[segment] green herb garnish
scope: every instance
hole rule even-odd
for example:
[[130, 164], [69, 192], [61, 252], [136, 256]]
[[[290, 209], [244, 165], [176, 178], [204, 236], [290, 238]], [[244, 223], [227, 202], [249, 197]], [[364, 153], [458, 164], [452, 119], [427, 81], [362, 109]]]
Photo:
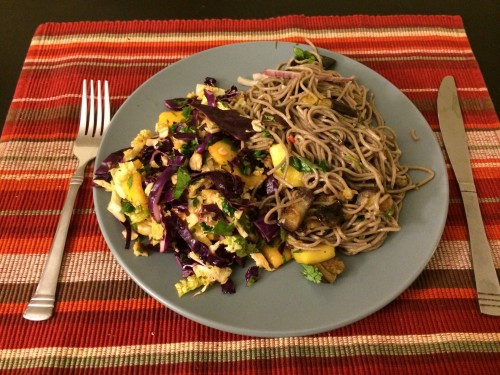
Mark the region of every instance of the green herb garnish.
[[213, 228], [213, 233], [219, 235], [224, 236], [228, 236], [232, 234], [235, 228], [235, 226], [227, 223], [225, 220], [220, 220], [219, 219]]
[[306, 158], [302, 157], [291, 156], [289, 160], [291, 166], [292, 166], [297, 170], [301, 172], [309, 173], [313, 171], [313, 169], [319, 170], [323, 172], [325, 172], [329, 170], [329, 168], [325, 160], [322, 161], [318, 164], [316, 164]]
[[249, 176], [252, 172], [252, 166], [250, 162], [246, 158], [242, 158], [241, 160], [241, 164], [239, 165], [239, 169], [241, 173], [245, 176]]
[[189, 157], [192, 155], [198, 146], [198, 144], [197, 140], [192, 140], [194, 141], [191, 141], [182, 145], [179, 151], [180, 153]]
[[269, 131], [265, 130], [261, 132], [260, 133], [261, 137], [265, 138], [269, 138], [271, 137], [271, 133]]
[[132, 187], [133, 183], [133, 175], [130, 175], [127, 180], [127, 187], [130, 189]]
[[287, 237], [288, 233], [284, 228], [280, 227], [280, 240], [283, 242], [285, 242]]
[[225, 220], [219, 220], [214, 226], [210, 226], [207, 224], [203, 222], [200, 223], [202, 230], [206, 233], [214, 234], [222, 236], [230, 236], [233, 232], [235, 228], [235, 226], [226, 222]]
[[121, 208], [120, 212], [123, 213], [130, 213], [135, 211], [135, 209], [133, 205], [128, 201], [126, 200], [122, 200], [121, 204]]
[[345, 154], [344, 157], [344, 159], [353, 165], [357, 165], [365, 172], [369, 171], [368, 170], [363, 164], [358, 157], [349, 154]]
[[223, 200], [221, 210], [222, 208], [223, 213], [229, 217], [233, 217], [235, 210], [233, 206], [227, 200]]
[[175, 186], [173, 191], [173, 195], [174, 199], [179, 199], [186, 188], [189, 184], [191, 180], [191, 178], [189, 174], [185, 168], [179, 168], [176, 173], [177, 177], [177, 182]]
[[261, 159], [265, 158], [268, 154], [267, 152], [261, 150], [257, 150], [252, 152], [252, 156], [256, 159]]
[[192, 107], [188, 106], [186, 106], [182, 108], [182, 113], [183, 117], [186, 122], [191, 120], [192, 118]]
[[296, 60], [303, 61], [307, 61], [308, 63], [312, 63], [316, 61], [316, 57], [311, 53], [309, 51], [303, 50], [302, 49], [298, 47], [294, 47], [293, 49], [295, 56]]
[[303, 264], [303, 269], [301, 273], [306, 279], [314, 283], [319, 284], [321, 281], [323, 276], [317, 267], [313, 265], [309, 265]]

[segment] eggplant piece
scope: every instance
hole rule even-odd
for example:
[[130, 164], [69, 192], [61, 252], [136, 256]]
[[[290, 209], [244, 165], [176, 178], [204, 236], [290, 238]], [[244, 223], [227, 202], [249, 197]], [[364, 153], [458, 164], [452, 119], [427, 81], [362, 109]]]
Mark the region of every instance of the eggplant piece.
[[327, 56], [321, 55], [319, 56], [321, 56], [323, 68], [326, 70], [330, 70], [335, 66], [337, 61], [333, 58]]
[[323, 223], [327, 225], [333, 226], [337, 226], [341, 224], [344, 220], [343, 211], [343, 204], [340, 200], [336, 200], [330, 205], [324, 205], [317, 209], [316, 213], [316, 217]]
[[332, 100], [332, 103], [331, 108], [336, 111], [344, 115], [351, 117], [357, 117], [358, 115], [357, 110], [342, 102], [338, 100]]
[[335, 257], [326, 261], [316, 264], [316, 266], [323, 276], [322, 282], [328, 283], [332, 283], [336, 280], [337, 276], [343, 272], [345, 268], [344, 262], [336, 257]]
[[301, 225], [314, 199], [312, 192], [305, 188], [299, 188], [296, 192], [296, 201], [292, 205], [287, 207], [283, 210], [279, 219], [278, 223], [281, 227], [290, 232], [295, 232]]

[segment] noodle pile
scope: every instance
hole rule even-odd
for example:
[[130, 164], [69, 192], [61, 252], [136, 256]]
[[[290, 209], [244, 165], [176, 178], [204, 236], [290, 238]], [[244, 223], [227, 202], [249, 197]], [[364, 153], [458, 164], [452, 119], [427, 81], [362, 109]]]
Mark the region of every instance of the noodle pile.
[[[297, 61], [295, 57], [272, 70], [265, 71], [266, 76], [255, 81], [245, 94], [246, 100], [243, 110], [248, 116], [259, 121], [265, 131], [257, 132], [244, 146], [252, 150], [268, 150], [272, 143], [279, 143], [288, 151], [283, 163], [269, 171], [269, 176], [281, 168], [283, 174], [278, 179], [279, 187], [275, 193], [257, 202], [261, 211], [267, 211], [266, 223], [276, 223], [286, 208], [299, 204], [300, 197], [285, 179], [289, 166], [289, 157], [304, 158], [317, 165], [323, 165], [327, 168], [313, 168], [303, 176], [303, 185], [313, 193], [314, 200], [301, 226], [296, 232], [288, 234], [287, 242], [297, 248], [311, 248], [323, 243], [328, 243], [351, 255], [376, 249], [382, 244], [389, 232], [400, 231], [398, 219], [405, 193], [419, 187], [433, 178], [433, 171], [423, 167], [402, 166], [399, 162], [401, 154], [394, 131], [387, 125], [375, 106], [373, 95], [352, 77], [342, 77], [338, 72], [325, 69], [322, 64], [323, 57], [313, 47], [311, 53], [316, 61]], [[408, 173], [412, 168], [426, 172], [426, 178], [414, 183]]]

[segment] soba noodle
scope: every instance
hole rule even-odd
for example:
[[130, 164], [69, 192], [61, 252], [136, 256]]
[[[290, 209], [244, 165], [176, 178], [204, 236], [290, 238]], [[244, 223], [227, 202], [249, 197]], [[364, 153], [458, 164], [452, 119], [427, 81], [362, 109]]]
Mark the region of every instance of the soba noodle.
[[[387, 125], [376, 107], [372, 93], [352, 77], [343, 77], [336, 71], [323, 69], [322, 57], [312, 45], [316, 61], [304, 63], [292, 59], [267, 72], [270, 76], [255, 81], [246, 93], [246, 102], [243, 109], [250, 118], [257, 119], [266, 131], [256, 133], [244, 146], [252, 150], [268, 150], [272, 143], [282, 144], [288, 154], [283, 165], [277, 166], [267, 173], [272, 174], [280, 168], [284, 171], [281, 177], [275, 176], [279, 181], [279, 187], [275, 193], [257, 202], [260, 209], [267, 212], [266, 221], [272, 223], [278, 221], [285, 208], [298, 204], [301, 198], [286, 180], [290, 156], [302, 157], [318, 165], [322, 163], [328, 167], [326, 171], [315, 168], [303, 175], [303, 185], [313, 193], [314, 200], [303, 223], [296, 232], [288, 234], [287, 242], [295, 248], [311, 248], [323, 243], [328, 243], [350, 254], [369, 251], [378, 248], [384, 241], [388, 233], [400, 230], [398, 220], [404, 197], [407, 191], [415, 189], [432, 179], [434, 175], [433, 171], [424, 167], [403, 166], [399, 162], [401, 154], [394, 131]], [[325, 210], [331, 210], [341, 204], [342, 220], [335, 225], [321, 218]], [[408, 172], [413, 169], [424, 171], [428, 175], [420, 181], [414, 183]]]

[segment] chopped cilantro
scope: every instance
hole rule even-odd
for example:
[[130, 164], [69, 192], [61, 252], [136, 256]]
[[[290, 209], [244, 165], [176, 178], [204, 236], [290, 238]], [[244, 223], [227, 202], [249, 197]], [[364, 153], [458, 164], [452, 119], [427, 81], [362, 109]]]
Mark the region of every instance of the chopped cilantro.
[[195, 134], [196, 132], [196, 130], [187, 125], [183, 125], [179, 130], [180, 133], [187, 134]]
[[227, 251], [234, 253], [239, 257], [243, 258], [253, 253], [259, 252], [259, 248], [263, 246], [262, 240], [257, 243], [248, 242], [245, 238], [240, 235], [231, 235], [224, 238], [223, 242], [226, 246]]
[[314, 283], [315, 283], [319, 284], [321, 281], [323, 276], [317, 267], [313, 265], [309, 265], [303, 264], [303, 269], [301, 273], [306, 279]]
[[280, 240], [283, 242], [285, 242], [287, 237], [288, 233], [284, 228], [280, 227]]
[[219, 220], [213, 227], [203, 222], [199, 223], [202, 229], [205, 233], [209, 233], [218, 235], [223, 236], [228, 236], [232, 234], [235, 228], [235, 226], [226, 222], [225, 220]]
[[214, 227], [210, 226], [204, 222], [201, 222], [200, 225], [202, 230], [206, 233], [213, 233], [213, 228]]
[[358, 165], [361, 169], [362, 170], [366, 172], [368, 170], [363, 164], [358, 157], [349, 154], [345, 154], [344, 157], [345, 160], [352, 164], [354, 164]]
[[186, 122], [191, 120], [192, 118], [192, 107], [188, 106], [186, 106], [182, 108], [183, 119], [184, 118]]
[[307, 172], [305, 173], [312, 172], [314, 168], [315, 169], [324, 172], [328, 171], [329, 169], [328, 164], [327, 166], [326, 161], [322, 161], [318, 164], [316, 164], [306, 158], [302, 157], [291, 156], [290, 159], [290, 165], [294, 167], [297, 170], [301, 172]]
[[224, 214], [230, 217], [233, 217], [235, 210], [229, 202], [230, 201], [228, 201], [224, 199], [222, 203], [222, 208], [221, 208]]
[[172, 100], [175, 105], [175, 106], [179, 107], [183, 107], [184, 106], [188, 103], [189, 99], [185, 98], [177, 98]]
[[182, 145], [179, 151], [182, 154], [190, 157], [194, 152], [196, 149], [198, 145], [198, 141], [194, 140]]
[[186, 188], [189, 184], [191, 180], [191, 178], [189, 174], [185, 169], [186, 168], [179, 168], [176, 173], [177, 177], [177, 182], [174, 188], [173, 194], [174, 198], [175, 199], [179, 199]]
[[316, 57], [308, 51], [302, 49], [296, 46], [296, 47], [293, 48], [294, 53], [297, 60], [302, 61], [307, 60], [307, 62], [311, 63], [316, 61]]
[[266, 157], [267, 156], [267, 152], [261, 150], [257, 150], [252, 152], [252, 156], [256, 159], [262, 159]]
[[152, 168], [153, 167], [149, 164], [142, 163], [144, 164], [142, 168], [137, 168], [137, 172], [139, 172], [141, 174], [146, 175], [151, 172]]
[[269, 131], [265, 130], [261, 132], [260, 131], [261, 137], [265, 138], [269, 138], [271, 137], [271, 133]]
[[122, 200], [121, 204], [121, 208], [120, 212], [123, 213], [129, 213], [134, 212], [135, 208], [134, 207], [130, 202], [126, 200]]
[[235, 228], [235, 226], [227, 223], [225, 220], [220, 220], [219, 219], [213, 228], [213, 232], [218, 235], [225, 236], [231, 235]]
[[128, 177], [127, 182], [127, 187], [130, 189], [132, 187], [133, 183], [133, 174], [132, 174]]
[[258, 252], [259, 244], [251, 243], [249, 242], [244, 238], [240, 236], [235, 236], [237, 239], [238, 244], [241, 245], [241, 249], [236, 250], [236, 254], [240, 257], [245, 257], [252, 253], [254, 253]]
[[245, 176], [249, 176], [251, 174], [252, 170], [252, 165], [249, 160], [245, 159], [247, 158], [242, 158], [241, 160], [241, 164], [239, 165], [239, 169], [241, 173]]
[[319, 164], [317, 164], [318, 169], [324, 172], [326, 172], [330, 170], [330, 168], [327, 163], [326, 160], [322, 160]]

